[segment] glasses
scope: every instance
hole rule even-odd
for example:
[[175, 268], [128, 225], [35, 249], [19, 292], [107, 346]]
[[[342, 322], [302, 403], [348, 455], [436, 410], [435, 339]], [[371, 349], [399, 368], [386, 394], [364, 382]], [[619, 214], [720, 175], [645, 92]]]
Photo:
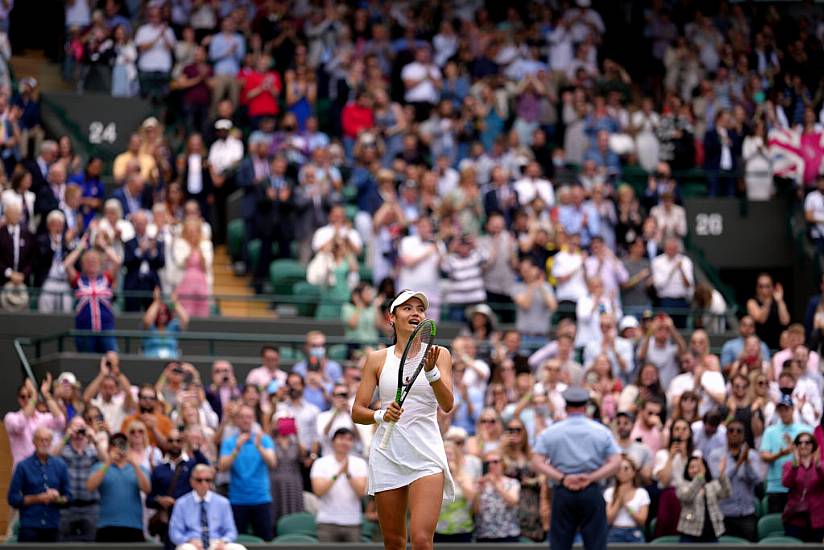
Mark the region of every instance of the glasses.
[[348, 394], [346, 393], [336, 393], [335, 392], [334, 397], [348, 398]]
[[495, 464], [500, 464], [501, 461], [498, 459], [492, 459], [485, 462], [490, 465]]
[[496, 423], [495, 419], [487, 418], [486, 419], [482, 419], [478, 422], [481, 424], [494, 424]]
[[757, 380], [757, 385], [760, 386], [765, 386], [767, 385], [767, 381], [765, 380], [759, 380], [758, 382]]
[[803, 439], [798, 441], [797, 445], [811, 445], [813, 444], [812, 440], [807, 439]]
[[144, 434], [146, 433], [145, 430], [139, 429], [129, 430], [130, 435], [131, 434]]
[[191, 477], [192, 481], [199, 483], [210, 483], [212, 482], [212, 478], [192, 478]]
[[139, 399], [144, 400], [150, 401], [151, 400], [155, 400], [155, 396], [143, 395], [139, 395]]
[[179, 438], [168, 438], [167, 441], [169, 443], [181, 443], [183, 439]]
[[508, 434], [518, 434], [523, 432], [523, 429], [519, 427], [509, 427], [504, 431]]
[[21, 400], [29, 400], [30, 398], [30, 396], [26, 394], [21, 394], [16, 397]]

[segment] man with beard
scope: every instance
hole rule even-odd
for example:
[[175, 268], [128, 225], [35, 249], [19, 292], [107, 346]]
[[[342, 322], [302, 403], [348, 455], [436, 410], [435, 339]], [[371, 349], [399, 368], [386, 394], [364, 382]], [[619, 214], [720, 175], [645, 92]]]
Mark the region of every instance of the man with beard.
[[168, 537], [168, 527], [175, 501], [185, 494], [191, 491], [190, 479], [192, 471], [197, 464], [209, 464], [208, 460], [201, 452], [199, 448], [195, 448], [192, 457], [183, 451], [183, 434], [178, 430], [173, 428], [167, 439], [168, 447], [164, 462], [156, 466], [151, 475], [151, 491], [146, 499], [146, 507], [157, 510], [149, 520], [149, 526], [150, 534], [159, 536], [169, 550], [173, 547]]

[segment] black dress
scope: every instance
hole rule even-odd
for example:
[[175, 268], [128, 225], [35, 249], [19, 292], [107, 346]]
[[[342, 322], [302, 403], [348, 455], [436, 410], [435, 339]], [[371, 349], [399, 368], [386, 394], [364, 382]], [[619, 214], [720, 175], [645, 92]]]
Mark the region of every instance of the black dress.
[[[780, 334], [784, 330], [785, 326], [781, 323], [776, 302], [772, 300], [768, 316], [764, 323], [755, 322], [756, 333], [761, 340], [772, 350], [779, 349]], [[759, 306], [763, 306], [763, 302], [757, 297], [753, 298]]]

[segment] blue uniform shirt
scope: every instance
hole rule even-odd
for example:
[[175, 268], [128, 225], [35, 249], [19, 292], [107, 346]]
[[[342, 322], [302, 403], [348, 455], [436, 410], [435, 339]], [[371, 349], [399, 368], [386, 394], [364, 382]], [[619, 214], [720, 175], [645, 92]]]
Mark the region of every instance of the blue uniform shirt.
[[610, 457], [616, 454], [620, 454], [621, 450], [610, 430], [606, 427], [588, 418], [582, 414], [573, 414], [567, 418], [548, 427], [538, 436], [534, 451], [545, 456], [550, 464], [565, 475], [592, 472], [603, 466]]
[[[229, 489], [229, 501], [235, 505], [257, 505], [271, 502], [271, 496], [268, 466], [255, 446], [255, 433], [251, 438], [242, 446], [231, 467], [231, 479]], [[237, 445], [238, 433], [224, 440], [221, 446], [221, 456], [230, 455]], [[274, 445], [270, 436], [264, 434], [261, 441], [261, 446], [266, 449], [273, 449]]]
[[24, 496], [39, 494], [45, 492], [49, 489], [55, 489], [70, 501], [72, 497], [69, 486], [68, 468], [62, 458], [48, 457], [44, 464], [34, 453], [16, 465], [9, 488], [7, 500], [9, 505], [20, 510], [20, 527], [40, 529], [58, 529], [60, 524], [60, 510], [56, 504], [37, 504], [23, 507]]

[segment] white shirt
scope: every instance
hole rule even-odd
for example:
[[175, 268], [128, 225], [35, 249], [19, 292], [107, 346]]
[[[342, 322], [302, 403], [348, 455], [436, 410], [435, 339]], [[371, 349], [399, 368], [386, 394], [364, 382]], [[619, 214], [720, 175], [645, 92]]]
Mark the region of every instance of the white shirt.
[[806, 216], [812, 213], [814, 221], [812, 227], [812, 237], [824, 238], [824, 194], [817, 190], [815, 190], [808, 194], [804, 202], [804, 211]]
[[[715, 407], [715, 401], [706, 393], [709, 392], [725, 394], [726, 389], [723, 376], [720, 372], [712, 371], [706, 371], [702, 374], [701, 381], [701, 385], [704, 391], [702, 394], [702, 399], [699, 405], [699, 415], [701, 416], [711, 409]], [[675, 377], [670, 384], [667, 394], [667, 399], [668, 403], [674, 403], [684, 392], [695, 390], [694, 377], [693, 373], [684, 373]]]
[[[361, 525], [361, 501], [348, 479], [345, 475], [337, 477], [329, 491], [319, 498], [316, 522], [348, 526]], [[313, 464], [310, 473], [310, 479], [330, 479], [339, 473], [343, 462], [338, 462], [334, 455], [330, 454], [317, 459]], [[368, 470], [366, 461], [354, 455], [348, 455], [348, 473], [353, 478], [367, 478]]]
[[673, 205], [668, 212], [663, 205], [655, 205], [650, 211], [650, 216], [655, 219], [664, 239], [670, 237], [681, 239], [687, 235], [687, 226], [686, 213], [684, 208], [678, 205]]
[[404, 67], [402, 71], [401, 76], [404, 81], [411, 80], [419, 80], [424, 78], [428, 74], [430, 78], [419, 82], [417, 85], [407, 88], [405, 95], [406, 102], [426, 102], [434, 104], [439, 100], [439, 92], [432, 80], [441, 80], [441, 71], [434, 65], [424, 65], [418, 62], [412, 62]]
[[[170, 72], [172, 68], [172, 50], [176, 42], [173, 31], [166, 25], [158, 25], [146, 24], [139, 27], [135, 36], [135, 43], [138, 47], [146, 45], [153, 44], [151, 48], [142, 52], [138, 62], [138, 68], [142, 71], [147, 71]], [[158, 39], [162, 32], [163, 38]]]
[[241, 141], [233, 137], [228, 137], [224, 140], [216, 140], [210, 148], [208, 161], [218, 174], [222, 174], [242, 160], [243, 156], [243, 145]]
[[528, 205], [534, 200], [536, 196], [540, 197], [547, 207], [552, 207], [555, 203], [555, 199], [553, 186], [548, 180], [541, 178], [522, 178], [514, 183], [514, 187], [518, 195], [518, 200], [521, 205]]
[[280, 404], [276, 417], [290, 417], [295, 418], [297, 426], [297, 434], [300, 445], [306, 449], [310, 449], [312, 444], [319, 439], [316, 429], [316, 419], [320, 412], [317, 406], [302, 399], [296, 406], [291, 400], [287, 400]]
[[203, 189], [203, 177], [202, 173], [203, 167], [202, 160], [202, 156], [198, 154], [191, 154], [188, 158], [188, 168], [187, 189], [190, 194], [199, 194]]
[[75, 0], [73, 4], [69, 5], [67, 2], [65, 9], [65, 26], [68, 30], [72, 27], [78, 27], [83, 28], [88, 26], [91, 22], [91, 12], [89, 0]]
[[615, 300], [620, 300], [620, 285], [629, 279], [629, 275], [625, 267], [621, 261], [613, 257], [608, 257], [602, 261], [598, 258], [593, 256], [587, 257], [584, 264], [587, 277], [591, 278], [598, 276], [603, 283], [604, 293], [607, 296], [614, 296]]
[[[439, 287], [440, 282], [439, 261], [439, 255], [434, 252], [413, 266], [401, 265], [398, 277], [398, 288], [410, 288], [429, 289], [435, 291], [435, 298], [440, 304]], [[416, 257], [421, 254], [425, 246], [430, 246], [423, 242], [419, 235], [413, 235], [402, 238], [399, 248], [399, 256], [402, 260], [408, 256]], [[427, 294], [431, 302], [434, 295]]]
[[[678, 298], [691, 299], [694, 289], [694, 277], [692, 260], [681, 254], [676, 254], [672, 259], [665, 254], [661, 254], [651, 261], [651, 268], [654, 285], [660, 298]], [[684, 279], [681, 275], [682, 270], [689, 284], [684, 284]], [[681, 261], [681, 270], [677, 269], [676, 264]]]
[[[633, 519], [628, 510], [636, 514], [640, 511], [643, 506], [647, 506], [651, 503], [649, 495], [645, 489], [641, 488], [636, 488], [633, 496], [626, 505], [621, 507], [612, 523], [611, 527], [641, 529]], [[608, 487], [604, 492], [604, 499], [608, 506], [613, 501], [614, 487]]]
[[560, 301], [572, 301], [577, 303], [578, 300], [587, 295], [587, 290], [584, 273], [583, 256], [581, 253], [571, 254], [567, 250], [563, 249], [553, 257], [552, 274], [555, 278], [572, 274], [574, 275], [570, 279], [564, 282], [558, 282], [556, 286], [556, 298]]
[[96, 396], [91, 400], [91, 404], [100, 410], [107, 425], [114, 431], [119, 431], [125, 419], [128, 415], [128, 411], [124, 410], [125, 395], [122, 392], [113, 396], [110, 402], [106, 403], [100, 395]]
[[16, 272], [19, 268], [20, 240], [20, 228], [19, 223], [15, 225], [8, 225], [7, 228], [12, 241], [12, 249], [13, 255], [12, 270]]
[[331, 240], [337, 235], [349, 241], [350, 245], [360, 251], [363, 245], [362, 239], [356, 230], [351, 227], [346, 227], [339, 229], [330, 224], [316, 230], [312, 239], [312, 249], [316, 252]]

